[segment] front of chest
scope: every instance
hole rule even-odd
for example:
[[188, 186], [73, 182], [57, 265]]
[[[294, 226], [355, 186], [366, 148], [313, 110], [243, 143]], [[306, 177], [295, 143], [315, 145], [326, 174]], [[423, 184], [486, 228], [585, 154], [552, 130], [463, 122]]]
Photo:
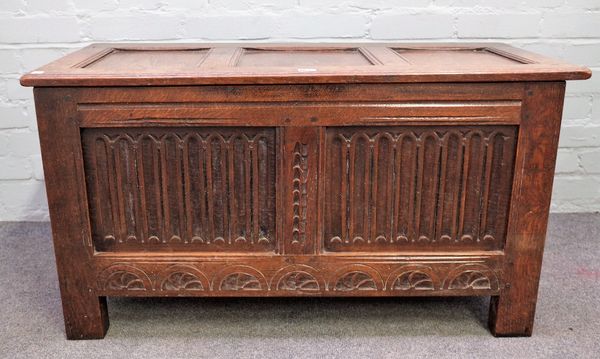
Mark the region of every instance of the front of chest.
[[565, 79], [585, 78], [590, 72], [504, 46], [432, 46], [298, 48], [262, 47], [134, 46], [91, 46], [23, 77], [22, 83], [35, 85], [36, 106], [63, 302], [80, 303], [65, 312], [68, 338], [102, 337], [107, 329], [106, 296], [492, 296], [491, 329], [495, 335], [531, 335], [558, 141]]
[[[336, 274], [340, 267], [364, 267], [372, 285], [351, 290], [389, 291], [395, 280], [389, 276], [403, 266], [387, 264], [390, 257], [418, 253], [440, 259], [446, 254], [480, 254], [475, 263], [490, 275], [480, 289], [498, 290], [497, 254], [505, 245], [525, 84], [456, 84], [390, 85], [372, 84], [338, 85], [169, 87], [130, 89], [105, 88], [76, 90], [79, 131], [90, 221], [91, 246], [99, 253], [154, 253], [240, 256], [234, 266], [245, 266], [265, 280], [262, 291], [282, 293], [272, 277], [292, 264], [308, 267], [321, 293], [334, 290], [346, 273]], [[446, 261], [418, 265], [428, 280], [427, 289], [445, 290], [454, 269], [469, 263]], [[173, 263], [145, 265], [140, 270], [156, 276]], [[210, 278], [225, 267], [220, 263], [207, 266], [203, 276]], [[218, 291], [221, 283], [211, 284], [206, 288]], [[289, 294], [302, 293], [302, 287], [295, 287]]]

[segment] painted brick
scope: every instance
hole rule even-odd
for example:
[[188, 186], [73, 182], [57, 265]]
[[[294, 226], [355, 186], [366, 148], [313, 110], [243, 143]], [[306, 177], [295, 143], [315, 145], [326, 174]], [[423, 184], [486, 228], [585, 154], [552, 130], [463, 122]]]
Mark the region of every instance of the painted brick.
[[570, 149], [559, 149], [557, 156], [556, 169], [556, 173], [569, 173], [576, 172], [580, 170], [579, 164], [579, 160], [576, 152]]
[[[170, 0], [166, 2], [164, 1], [156, 1], [162, 5], [161, 8], [166, 11], [181, 10], [183, 9], [186, 12], [207, 8], [208, 4], [208, 0], [196, 0], [192, 1], [188, 0]], [[135, 4], [137, 2], [134, 0], [130, 0]], [[121, 0], [121, 4], [123, 3]]]
[[122, 17], [106, 16], [99, 16], [91, 18], [89, 24], [89, 30], [90, 36], [96, 40], [116, 41], [119, 40], [164, 40], [175, 39], [179, 37], [181, 25], [181, 18], [170, 16], [152, 16], [145, 14], [131, 15]]
[[600, 149], [589, 150], [585, 151], [580, 154], [581, 164], [585, 172], [590, 173], [600, 173]]
[[5, 156], [0, 158], [0, 168], [2, 169], [0, 172], [0, 180], [8, 180], [27, 179], [32, 178], [33, 172], [30, 161], [24, 161], [23, 158], [14, 156]]
[[[418, 8], [427, 7], [433, 3], [438, 0], [399, 0], [395, 1], [383, 0], [373, 0], [366, 2], [363, 0], [348, 0], [344, 2], [349, 6], [352, 6], [362, 8], [369, 8], [374, 10], [387, 9], [410, 8]], [[318, 0], [315, 0], [315, 6], [318, 7], [319, 5]]]
[[220, 9], [224, 8], [229, 11], [242, 10], [250, 10], [260, 8], [275, 8], [284, 9], [293, 8], [297, 4], [297, 0], [228, 0], [211, 0], [209, 6], [213, 8], [217, 8]]
[[32, 155], [36, 155], [40, 153], [40, 149], [38, 135], [28, 130], [22, 130], [6, 130], [0, 131], [0, 157], [10, 156], [26, 158]]
[[26, 71], [30, 71], [38, 68], [50, 62], [58, 59], [68, 52], [68, 50], [64, 49], [28, 48], [20, 51], [20, 56], [22, 68]]
[[23, 181], [0, 181], [0, 219], [7, 221], [21, 221], [25, 220], [36, 221], [44, 221], [48, 220], [46, 195], [44, 183], [40, 181], [28, 180]]
[[327, 9], [336, 8], [354, 7], [356, 8], [374, 10], [387, 10], [403, 8], [421, 8], [429, 6], [434, 1], [430, 0], [400, 0], [396, 1], [382, 0], [372, 0], [367, 2], [362, 0], [347, 0], [343, 1], [329, 0], [299, 0], [299, 5], [303, 7], [312, 8], [329, 8]]
[[567, 44], [564, 53], [561, 57], [566, 60], [583, 66], [600, 67], [600, 42], [595, 44], [572, 44], [574, 45]]
[[0, 129], [15, 128], [25, 128], [29, 126], [28, 116], [25, 109], [21, 106], [0, 106]]
[[33, 101], [30, 101], [26, 103], [24, 113], [24, 120], [28, 123], [28, 127], [33, 131], [37, 132], [37, 121], [35, 109], [35, 105], [34, 105]]
[[44, 13], [60, 11], [65, 12], [70, 10], [71, 8], [70, 4], [70, 0], [50, 0], [52, 1], [44, 0], [27, 0], [27, 9], [28, 13]]
[[473, 0], [434, 0], [435, 6], [449, 6], [458, 7], [475, 8], [498, 9], [509, 9], [522, 8], [526, 9], [535, 8], [554, 8], [563, 4], [565, 0], [530, 0], [526, 1], [522, 0], [489, 0], [485, 1]]
[[542, 43], [536, 42], [538, 43], [528, 43], [519, 45], [517, 46], [526, 50], [541, 54], [549, 57], [560, 58], [564, 58], [564, 44], [560, 43]]
[[592, 102], [592, 97], [590, 96], [572, 97], [570, 96], [565, 98], [563, 113], [563, 119], [582, 119], [589, 118], [591, 114]]
[[566, 5], [571, 7], [573, 8], [577, 8], [589, 10], [600, 10], [600, 2], [597, 0], [566, 0]]
[[556, 58], [582, 66], [587, 66], [596, 67], [600, 66], [600, 43], [596, 44], [574, 44], [567, 40], [562, 40], [561, 42], [555, 43], [531, 43], [520, 45], [523, 49], [539, 53], [547, 56]]
[[600, 95], [595, 95], [593, 99], [592, 112], [592, 121], [596, 123], [594, 124], [600, 125]]
[[239, 15], [241, 16], [219, 16], [196, 18], [187, 18], [185, 22], [184, 29], [186, 36], [190, 38], [206, 39], [210, 40], [249, 39], [261, 39], [268, 38], [275, 35], [275, 17]]
[[[74, 6], [75, 10], [79, 12], [85, 12], [114, 10], [119, 7], [119, 0], [74, 0]], [[123, 0], [120, 2], [123, 3]]]
[[374, 18], [370, 30], [370, 37], [377, 40], [390, 39], [427, 39], [448, 38], [453, 36], [454, 30], [453, 26], [454, 18], [452, 15], [444, 14], [418, 14], [414, 15], [406, 14], [399, 14], [395, 15], [379, 15]]
[[9, 102], [6, 96], [6, 79], [0, 78], [0, 103], [7, 102], [5, 103]]
[[560, 176], [561, 175], [555, 177], [553, 192], [553, 199], [558, 199], [562, 200], [569, 199], [581, 199], [600, 198], [600, 178], [590, 176], [586, 177], [574, 175], [566, 175]]
[[458, 16], [457, 27], [457, 33], [459, 38], [509, 38], [536, 37], [539, 32], [539, 26], [541, 18], [541, 14], [519, 14], [511, 13], [509, 14], [466, 14]]
[[24, 10], [26, 8], [26, 4], [24, 0], [2, 0], [2, 5], [0, 9], [0, 12], [15, 12]]
[[568, 38], [576, 37], [587, 38], [600, 37], [600, 13], [585, 13], [587, 12], [569, 13], [558, 12], [546, 14], [542, 23], [542, 28], [541, 35], [545, 37]]
[[7, 98], [11, 100], [25, 100], [33, 98], [33, 94], [31, 88], [22, 87], [19, 82], [19, 78], [11, 78], [6, 80], [6, 90]]
[[294, 38], [318, 38], [324, 36], [334, 38], [357, 38], [366, 35], [368, 18], [363, 15], [332, 15], [328, 14], [314, 15], [296, 13], [278, 17], [279, 36]]
[[80, 29], [76, 17], [71, 17], [53, 16], [51, 17], [28, 17], [0, 18], [0, 43], [40, 43], [45, 42], [49, 43], [58, 42], [74, 42], [80, 40]]
[[0, 68], [3, 74], [9, 74], [16, 73], [20, 72], [19, 60], [17, 56], [18, 54], [15, 50], [0, 50]]
[[[136, 0], [118, 0], [118, 7], [121, 9], [150, 10], [157, 9], [164, 5], [165, 3], [169, 3], [171, 1], [149, 0], [142, 1]], [[188, 1], [190, 4], [196, 1]]]
[[596, 208], [600, 207], [600, 200], [593, 197], [583, 198], [584, 199], [578, 198], [566, 199], [552, 198], [552, 202], [550, 208], [551, 212], [561, 212], [565, 213], [580, 212], [599, 212], [596, 210], [590, 210], [590, 208]]
[[34, 155], [30, 157], [31, 165], [34, 179], [43, 181], [44, 179], [44, 174], [42, 160], [41, 155]]
[[[562, 126], [559, 143], [559, 147], [600, 147], [600, 126], [588, 126], [581, 125], [577, 126]], [[597, 160], [600, 161], [600, 156]]]

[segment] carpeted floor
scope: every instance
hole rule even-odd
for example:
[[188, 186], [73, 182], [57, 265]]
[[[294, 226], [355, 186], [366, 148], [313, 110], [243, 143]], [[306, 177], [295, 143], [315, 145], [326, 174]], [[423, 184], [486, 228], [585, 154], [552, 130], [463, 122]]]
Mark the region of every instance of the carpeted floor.
[[552, 216], [547, 241], [534, 335], [530, 338], [493, 338], [486, 328], [488, 298], [387, 299], [109, 299], [110, 327], [106, 339], [94, 341], [66, 341], [65, 337], [51, 242], [49, 223], [0, 223], [0, 358], [204, 358], [403, 358], [407, 357], [494, 358], [598, 358], [600, 354], [600, 214], [562, 214]]

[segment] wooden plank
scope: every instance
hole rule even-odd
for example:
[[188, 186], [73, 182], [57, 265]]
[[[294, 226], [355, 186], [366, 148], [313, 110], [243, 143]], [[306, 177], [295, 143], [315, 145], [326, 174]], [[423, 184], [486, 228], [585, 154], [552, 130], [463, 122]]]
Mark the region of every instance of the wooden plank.
[[316, 220], [317, 187], [319, 157], [319, 130], [315, 127], [286, 127], [283, 131], [282, 145], [283, 167], [281, 171], [283, 180], [282, 187], [283, 207], [281, 208], [283, 216], [282, 241], [284, 254], [316, 254], [317, 239], [315, 235], [317, 222]]
[[590, 78], [592, 72], [588, 69], [560, 62], [505, 45], [489, 44], [326, 44], [319, 45], [285, 46], [274, 44], [249, 44], [191, 44], [173, 45], [151, 44], [94, 44], [48, 65], [23, 76], [20, 82], [25, 86], [141, 86], [233, 84], [381, 83], [533, 81], [547, 81]]
[[364, 102], [327, 102], [257, 103], [204, 103], [188, 104], [174, 103], [152, 104], [147, 103], [95, 104], [78, 106], [82, 127], [133, 127], [153, 125], [162, 126], [172, 126], [175, 120], [185, 119], [187, 124], [230, 126], [246, 125], [251, 118], [254, 126], [311, 126], [356, 125], [399, 124], [403, 122], [440, 123], [454, 120], [475, 123], [518, 124], [520, 120], [521, 106], [520, 101], [434, 102], [386, 102], [382, 103]]
[[[97, 277], [97, 292], [105, 295], [150, 297], [155, 296], [243, 297], [254, 296], [359, 296], [363, 297], [396, 296], [482, 296], [497, 295], [502, 285], [500, 273], [503, 262], [502, 252], [488, 251], [457, 255], [450, 253], [383, 256], [362, 255], [358, 256], [310, 256], [286, 255], [274, 256], [260, 255], [252, 257], [235, 255], [223, 256], [199, 255], [191, 252], [175, 256], [171, 254], [106, 254], [94, 256]], [[124, 282], [123, 277], [130, 279]]]
[[92, 247], [89, 225], [85, 179], [83, 172], [83, 162], [79, 129], [75, 120], [76, 96], [71, 90], [36, 89], [35, 94], [37, 116], [40, 121], [39, 131], [54, 244], [67, 338], [72, 339], [84, 339], [103, 338], [108, 328], [108, 319], [106, 298], [97, 294], [94, 289], [95, 275], [93, 271], [91, 259], [94, 251]]
[[498, 296], [493, 298], [490, 309], [490, 329], [496, 336], [528, 336], [532, 334], [545, 238], [551, 197], [565, 86], [564, 81], [554, 83], [530, 83], [525, 86], [524, 99], [523, 121], [520, 127], [515, 164], [515, 172], [505, 251], [506, 259], [503, 274], [505, 284]]

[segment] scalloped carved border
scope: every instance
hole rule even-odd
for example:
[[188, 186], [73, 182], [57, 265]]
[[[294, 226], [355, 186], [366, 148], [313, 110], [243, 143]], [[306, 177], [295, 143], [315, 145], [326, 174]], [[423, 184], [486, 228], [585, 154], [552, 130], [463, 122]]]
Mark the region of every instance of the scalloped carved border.
[[235, 265], [225, 268], [214, 276], [212, 282], [212, 287], [215, 290], [230, 291], [266, 290], [270, 289], [264, 275], [258, 270], [253, 267], [245, 265]]
[[148, 291], [152, 290], [152, 284], [150, 279], [146, 273], [139, 268], [129, 264], [114, 264], [103, 270], [98, 277], [98, 283], [99, 287], [105, 290], [114, 291], [124, 290], [133, 291]]
[[442, 289], [455, 290], [499, 290], [499, 281], [493, 270], [482, 264], [465, 264], [457, 267], [450, 271], [446, 277], [443, 284]]
[[375, 291], [384, 289], [384, 284], [380, 274], [377, 270], [369, 266], [362, 264], [353, 264], [342, 267], [344, 268], [337, 271], [328, 284], [328, 290], [345, 292], [364, 291]]
[[190, 265], [176, 264], [165, 269], [160, 275], [155, 288], [162, 291], [203, 291], [211, 289], [209, 281], [205, 275], [196, 268]]
[[500, 281], [495, 271], [483, 263], [471, 263], [448, 265], [434, 267], [428, 263], [403, 264], [393, 267], [384, 281], [379, 271], [371, 266], [363, 264], [346, 264], [332, 275], [325, 277], [322, 272], [311, 266], [303, 264], [287, 265], [277, 270], [267, 278], [263, 273], [254, 267], [242, 264], [225, 267], [213, 275], [205, 272], [192, 263], [165, 263], [161, 270], [154, 273], [145, 272], [143, 264], [117, 263], [104, 268], [99, 274], [97, 280], [99, 290], [110, 292], [128, 291], [137, 292], [149, 291], [187, 293], [213, 291], [276, 291], [282, 293], [316, 294], [325, 292], [354, 293], [366, 291], [415, 292], [442, 291], [499, 291]]
[[278, 270], [271, 280], [270, 288], [273, 290], [284, 291], [313, 292], [318, 292], [326, 287], [317, 270], [312, 267], [305, 265], [291, 265]]
[[438, 277], [430, 266], [418, 264], [407, 264], [409, 265], [404, 265], [391, 272], [386, 282], [386, 288], [391, 291], [406, 291], [410, 290], [423, 291], [432, 291], [440, 288], [440, 282]]

